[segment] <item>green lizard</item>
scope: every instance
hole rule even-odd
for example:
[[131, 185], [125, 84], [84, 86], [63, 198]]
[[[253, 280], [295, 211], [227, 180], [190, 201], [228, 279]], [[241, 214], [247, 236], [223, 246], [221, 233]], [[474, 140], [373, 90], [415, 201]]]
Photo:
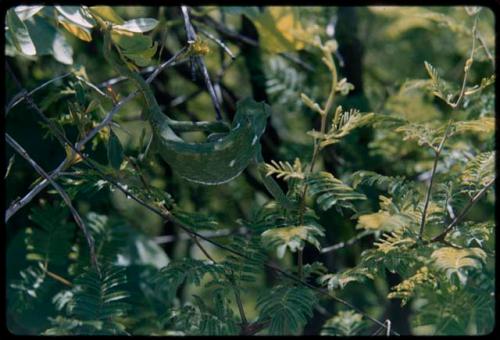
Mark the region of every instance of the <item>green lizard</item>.
[[[270, 107], [264, 103], [258, 103], [248, 97], [238, 102], [235, 116], [229, 131], [224, 132], [223, 122], [206, 122], [192, 123], [175, 121], [164, 114], [161, 110], [149, 86], [139, 74], [130, 70], [120, 60], [113, 48], [109, 30], [105, 30], [104, 39], [104, 55], [107, 60], [119, 74], [131, 80], [138, 87], [145, 99], [146, 108], [143, 115], [149, 122], [152, 128], [154, 144], [162, 158], [167, 162], [175, 173], [190, 181], [207, 185], [215, 185], [225, 183], [235, 178], [253, 161], [258, 164], [258, 168], [265, 186], [277, 201], [286, 208], [293, 208], [292, 204], [272, 177], [266, 176], [261, 152], [260, 139], [266, 128], [267, 120], [270, 115]], [[190, 127], [194, 130], [203, 129], [207, 131], [217, 132], [209, 136], [204, 143], [187, 143], [173, 130], [189, 131]]]

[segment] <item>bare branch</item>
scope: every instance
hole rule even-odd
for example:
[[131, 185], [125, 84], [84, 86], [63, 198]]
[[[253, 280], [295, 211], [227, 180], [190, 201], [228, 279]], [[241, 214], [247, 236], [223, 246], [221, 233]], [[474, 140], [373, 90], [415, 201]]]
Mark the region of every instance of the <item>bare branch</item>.
[[487, 191], [491, 186], [495, 183], [496, 177], [495, 177], [489, 182], [474, 196], [471, 199], [461, 212], [456, 216], [453, 220], [445, 229], [442, 233], [430, 240], [430, 242], [438, 242], [443, 241], [448, 233], [465, 217], [468, 212]]
[[[138, 95], [137, 91], [118, 102], [101, 122], [84, 137], [81, 141], [76, 144], [77, 150], [82, 150], [85, 144], [89, 141], [103, 128], [109, 125], [114, 115], [122, 108], [124, 104], [128, 102]], [[35, 198], [49, 183], [48, 179], [44, 179], [40, 182], [22, 198], [11, 203], [5, 214], [5, 224], [18, 211]], [[146, 81], [148, 83], [152, 82], [161, 71], [167, 67], [176, 65], [176, 59], [185, 51], [184, 47], [168, 60], [156, 68]], [[59, 172], [66, 170], [70, 162], [66, 157], [51, 174], [50, 179], [54, 180], [59, 176]], [[10, 68], [7, 62], [6, 64], [6, 68], [12, 76], [18, 87], [22, 88], [22, 87], [17, 78]], [[32, 101], [28, 101], [32, 106], [43, 119], [44, 115], [38, 107]], [[23, 98], [31, 98], [30, 92], [28, 92], [22, 89]]]
[[352, 238], [346, 241], [338, 243], [328, 247], [322, 248], [321, 251], [322, 254], [335, 251], [352, 245], [358, 241], [366, 236], [374, 234], [370, 231], [365, 230]]
[[425, 200], [419, 232], [418, 239], [422, 241], [422, 237], [424, 230], [425, 224], [427, 211], [430, 200], [433, 183], [436, 171], [437, 165], [438, 160], [443, 147], [446, 140], [448, 136], [448, 132], [451, 125], [451, 120], [448, 124], [443, 137], [435, 153], [434, 161], [429, 184]]
[[7, 106], [5, 110], [5, 115], [7, 115], [11, 109], [24, 100], [27, 96], [31, 96], [36, 92], [56, 81], [67, 77], [73, 74], [69, 72], [62, 75], [56, 77], [42, 84], [31, 91], [27, 93], [25, 89], [23, 89], [17, 94], [14, 97]]
[[26, 160], [34, 168], [37, 173], [49, 181], [62, 198], [70, 210], [76, 223], [81, 229], [87, 241], [89, 248], [92, 263], [98, 271], [99, 269], [95, 252], [94, 241], [90, 233], [84, 223], [82, 219], [76, 210], [73, 206], [69, 197], [62, 187], [53, 180], [29, 155], [7, 132], [6, 134], [6, 140], [8, 144]]
[[[204, 78], [205, 82], [207, 88], [213, 103], [216, 113], [216, 120], [222, 120], [220, 101], [217, 97], [216, 93], [214, 89], [206, 66], [204, 60], [201, 56], [195, 55], [193, 57], [201, 72]], [[190, 20], [188, 8], [185, 6], [181, 6], [181, 9], [184, 20], [189, 45], [193, 43], [196, 39], [196, 33], [192, 25]]]

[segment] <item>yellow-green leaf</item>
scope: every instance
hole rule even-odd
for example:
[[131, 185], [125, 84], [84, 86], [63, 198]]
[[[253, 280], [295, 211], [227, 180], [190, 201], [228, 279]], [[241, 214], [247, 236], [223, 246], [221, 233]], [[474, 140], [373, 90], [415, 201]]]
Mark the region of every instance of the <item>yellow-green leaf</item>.
[[157, 50], [157, 42], [155, 42], [152, 47], [149, 48], [139, 53], [123, 53], [126, 57], [133, 61], [137, 65], [141, 67], [144, 67], [150, 64], [151, 60], [152, 56], [153, 57]]
[[151, 37], [139, 34], [127, 35], [120, 34], [116, 32], [112, 32], [112, 40], [122, 49], [124, 53], [141, 53], [151, 48], [152, 44], [152, 40]]
[[74, 24], [62, 16], [58, 16], [58, 22], [69, 32], [73, 35], [80, 39], [84, 41], [89, 42], [93, 39], [92, 38], [90, 30], [84, 27]]
[[265, 50], [274, 53], [278, 53], [303, 49], [305, 46], [304, 41], [312, 40], [302, 26], [298, 18], [296, 10], [289, 6], [270, 6], [253, 18], [253, 21], [259, 33], [261, 45]]
[[445, 271], [447, 276], [450, 278], [452, 274], [457, 274], [458, 278], [463, 285], [467, 278], [461, 269], [468, 267], [480, 268], [481, 264], [487, 257], [486, 253], [481, 248], [473, 248], [459, 249], [451, 247], [444, 247], [434, 251], [431, 256], [434, 261], [435, 266], [439, 269]]
[[92, 6], [88, 8], [92, 14], [101, 18], [114, 24], [118, 24], [119, 25], [123, 23], [125, 21], [109, 6]]

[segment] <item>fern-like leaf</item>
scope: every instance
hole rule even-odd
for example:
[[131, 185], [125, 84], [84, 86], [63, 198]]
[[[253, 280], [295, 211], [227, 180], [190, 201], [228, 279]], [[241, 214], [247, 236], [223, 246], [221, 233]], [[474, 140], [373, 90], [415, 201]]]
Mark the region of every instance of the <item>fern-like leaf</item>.
[[354, 210], [354, 206], [350, 201], [367, 199], [365, 195], [357, 192], [340, 180], [336, 178], [331, 174], [327, 172], [319, 172], [311, 175], [306, 179], [306, 182], [309, 186], [311, 195], [316, 196], [316, 200], [317, 202], [323, 210], [327, 210], [333, 206], [336, 205], [340, 207], [346, 208]]
[[274, 175], [278, 178], [282, 178], [286, 181], [293, 178], [298, 179], [304, 179], [304, 174], [302, 169], [302, 165], [299, 158], [296, 158], [294, 162], [293, 167], [289, 162], [285, 162], [281, 161], [277, 162], [272, 159], [271, 164], [266, 163], [266, 176]]
[[323, 148], [329, 145], [335, 144], [340, 142], [342, 138], [349, 134], [353, 129], [364, 126], [374, 121], [375, 113], [362, 114], [357, 110], [352, 109], [348, 111], [342, 112], [342, 107], [339, 106], [336, 111], [332, 120], [330, 128], [325, 134], [318, 131], [311, 131], [307, 133], [319, 141], [320, 148]]
[[308, 318], [312, 317], [312, 310], [317, 301], [317, 297], [313, 291], [304, 287], [290, 287], [281, 285], [274, 288], [266, 294], [261, 296], [257, 301], [257, 308], [260, 312], [260, 320], [265, 321], [270, 320], [269, 331], [270, 335], [277, 335], [296, 334], [306, 323]]
[[210, 274], [214, 280], [224, 276], [225, 272], [224, 268], [218, 264], [214, 264], [210, 261], [204, 261], [187, 258], [171, 262], [165, 267], [161, 269], [153, 279], [157, 286], [162, 285], [167, 285], [169, 288], [168, 293], [169, 291], [168, 297], [170, 301], [174, 298], [180, 285], [184, 282], [200, 285], [203, 278], [206, 274]]
[[304, 248], [306, 241], [320, 250], [320, 245], [318, 237], [324, 236], [324, 232], [316, 226], [312, 225], [303, 225], [299, 226], [293, 226], [270, 229], [261, 234], [265, 246], [276, 250], [279, 258], [283, 257], [287, 248], [291, 251], [295, 252]]
[[374, 186], [379, 189], [386, 191], [391, 194], [396, 194], [400, 192], [404, 188], [405, 178], [400, 176], [384, 176], [372, 171], [365, 171], [357, 171], [352, 174], [352, 185], [353, 189], [357, 189], [357, 187], [361, 185]]
[[41, 261], [49, 264], [60, 265], [67, 262], [75, 232], [75, 225], [67, 221], [68, 216], [68, 212], [67, 208], [60, 206], [48, 206], [40, 208], [33, 208], [30, 219], [37, 224], [40, 228], [32, 228], [30, 227], [26, 229], [26, 237], [27, 259], [33, 261]]
[[393, 287], [387, 297], [390, 299], [401, 299], [401, 306], [403, 306], [407, 303], [410, 298], [414, 296], [415, 290], [421, 287], [425, 286], [429, 286], [433, 288], [437, 285], [437, 281], [435, 276], [429, 271], [428, 267], [423, 266], [412, 276], [406, 279], [399, 284]]
[[334, 316], [325, 322], [321, 330], [320, 335], [325, 336], [350, 336], [361, 335], [362, 333], [368, 326], [362, 315], [351, 310], [346, 311], [340, 311]]
[[102, 266], [100, 275], [93, 267], [89, 269], [76, 278], [74, 282], [75, 286], [73, 293], [74, 295], [74, 306], [71, 313], [80, 320], [88, 320], [105, 321], [115, 319], [126, 314], [130, 306], [124, 301], [130, 296], [127, 292], [121, 289], [127, 284], [127, 278], [125, 274], [125, 268], [108, 265]]
[[440, 98], [445, 101], [449, 100], [448, 96], [445, 93], [445, 88], [444, 84], [440, 78], [438, 72], [435, 67], [426, 61], [424, 63], [427, 72], [431, 80], [431, 85], [432, 83], [431, 90], [432, 90], [434, 95]]
[[488, 183], [492, 181], [495, 175], [495, 151], [491, 152], [484, 152], [479, 154], [474, 158], [468, 162], [461, 176], [463, 190], [467, 191], [471, 196], [484, 187]]
[[218, 228], [218, 222], [214, 217], [200, 213], [196, 212], [190, 212], [184, 211], [177, 209], [173, 210], [173, 215], [184, 224], [188, 226], [193, 230], [214, 230]]
[[447, 277], [451, 280], [453, 275], [457, 276], [461, 284], [464, 285], [467, 280], [467, 275], [466, 268], [480, 268], [487, 256], [483, 250], [479, 248], [472, 248], [460, 249], [449, 247], [444, 247], [434, 251], [431, 256], [434, 261], [434, 265], [439, 269], [445, 271]]
[[356, 267], [334, 274], [327, 274], [320, 277], [318, 281], [321, 285], [326, 286], [331, 291], [338, 288], [342, 289], [348, 284], [352, 282], [363, 282], [368, 279], [373, 280], [374, 276], [372, 272], [367, 268], [363, 267]]

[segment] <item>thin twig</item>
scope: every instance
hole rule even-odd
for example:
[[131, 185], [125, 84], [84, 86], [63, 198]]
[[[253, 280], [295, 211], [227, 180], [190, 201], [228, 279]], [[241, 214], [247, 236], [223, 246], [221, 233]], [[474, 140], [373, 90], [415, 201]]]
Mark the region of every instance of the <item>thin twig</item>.
[[435, 175], [437, 167], [438, 160], [445, 142], [448, 136], [448, 132], [451, 125], [451, 120], [448, 124], [443, 137], [435, 153], [434, 161], [429, 184], [425, 199], [424, 207], [421, 220], [418, 238], [421, 241], [424, 230], [428, 206], [430, 202], [432, 188]]
[[59, 282], [69, 287], [71, 287], [73, 286], [71, 282], [66, 279], [62, 277], [57, 274], [54, 273], [47, 270], [45, 270], [46, 274], [50, 277]]
[[492, 64], [493, 68], [495, 68], [495, 59], [491, 53], [483, 37], [477, 29], [476, 34], [476, 35], [479, 41], [484, 49], [487, 56], [490, 60]]
[[358, 241], [366, 236], [374, 234], [373, 233], [373, 232], [366, 230], [346, 241], [341, 242], [328, 247], [322, 248], [320, 252], [323, 254], [326, 253], [336, 251], [338, 250], [352, 245]]
[[391, 323], [390, 319], [387, 319], [386, 322], [386, 336], [390, 336], [391, 332]]
[[81, 229], [86, 239], [89, 246], [90, 254], [92, 263], [98, 271], [99, 269], [95, 252], [94, 241], [90, 233], [84, 223], [82, 219], [76, 210], [73, 206], [69, 197], [62, 187], [53, 180], [50, 177], [28, 154], [7, 132], [5, 135], [7, 143], [27, 161], [35, 170], [38, 174], [47, 179], [59, 194], [62, 198], [70, 210], [76, 223]]
[[[247, 228], [242, 227], [235, 229], [225, 229], [213, 231], [210, 230], [206, 231], [199, 231], [199, 233], [208, 238], [213, 238], [224, 237], [229, 236], [234, 234], [243, 235], [247, 234], [249, 232]], [[190, 239], [189, 234], [181, 234], [176, 237], [172, 235], [158, 236], [153, 239], [156, 244], [165, 244], [174, 242], [178, 240], [186, 240]]]
[[447, 234], [465, 217], [468, 212], [475, 204], [487, 191], [495, 182], [496, 178], [495, 176], [491, 181], [486, 184], [476, 195], [472, 197], [466, 206], [462, 210], [444, 230], [444, 231], [437, 236], [433, 238], [430, 242], [438, 242], [444, 240]]
[[[207, 89], [209, 93], [216, 112], [216, 120], [222, 120], [220, 102], [213, 87], [208, 71], [203, 58], [198, 55], [193, 56], [193, 57], [201, 72], [203, 76]], [[185, 6], [181, 6], [181, 10], [183, 17], [185, 25], [188, 43], [193, 43], [196, 39], [196, 33], [192, 24], [190, 20], [188, 8]]]
[[38, 91], [43, 88], [56, 81], [67, 77], [73, 73], [69, 72], [68, 73], [58, 76], [49, 80], [49, 81], [45, 82], [39, 86], [27, 93], [25, 89], [22, 90], [16, 95], [14, 97], [8, 105], [7, 104], [5, 115], [7, 115], [11, 109], [21, 102], [27, 97], [25, 96], [31, 96]]
[[200, 32], [216, 43], [233, 59], [235, 59], [235, 57], [227, 45], [226, 45], [219, 39], [207, 31], [200, 28], [199, 31]]
[[472, 30], [472, 47], [470, 57], [467, 59], [465, 68], [464, 72], [464, 76], [460, 93], [455, 103], [448, 102], [451, 107], [454, 108], [458, 107], [458, 106], [461, 102], [464, 96], [466, 88], [467, 80], [473, 61], [475, 49], [476, 32], [477, 24], [477, 18], [476, 16]]

